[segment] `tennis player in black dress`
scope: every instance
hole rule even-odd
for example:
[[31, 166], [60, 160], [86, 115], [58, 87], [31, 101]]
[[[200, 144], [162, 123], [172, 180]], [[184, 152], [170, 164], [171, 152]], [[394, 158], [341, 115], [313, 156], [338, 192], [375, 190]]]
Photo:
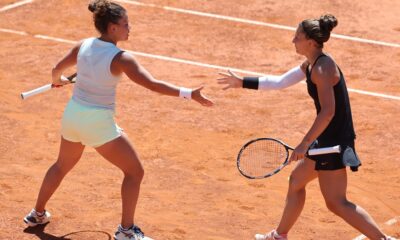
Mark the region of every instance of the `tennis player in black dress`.
[[[331, 15], [325, 15], [317, 19], [308, 19], [301, 22], [298, 27], [293, 40], [297, 53], [307, 58], [299, 67], [293, 69], [281, 76], [253, 77], [241, 77], [230, 71], [220, 74], [224, 77], [218, 79], [220, 84], [226, 84], [225, 89], [233, 88], [270, 89], [280, 89], [288, 87], [306, 78], [308, 93], [314, 101], [317, 117], [307, 133], [292, 153], [289, 161], [297, 161], [297, 165], [291, 174], [285, 207], [280, 221], [277, 228], [265, 234], [256, 234], [255, 238], [259, 240], [288, 239], [288, 233], [295, 223], [303, 209], [306, 196], [306, 185], [311, 181], [318, 178], [321, 189], [327, 208], [370, 239], [375, 240], [386, 240], [394, 238], [385, 236], [371, 217], [365, 210], [348, 200], [346, 196], [347, 182], [347, 175], [346, 166], [350, 167], [352, 171], [357, 171], [361, 164], [355, 151], [354, 145], [355, 135], [349, 99], [344, 76], [332, 57], [323, 52], [324, 43], [329, 40], [332, 29], [337, 26], [337, 19]], [[327, 154], [309, 157], [304, 157], [309, 148], [329, 147], [341, 144], [342, 153]]]

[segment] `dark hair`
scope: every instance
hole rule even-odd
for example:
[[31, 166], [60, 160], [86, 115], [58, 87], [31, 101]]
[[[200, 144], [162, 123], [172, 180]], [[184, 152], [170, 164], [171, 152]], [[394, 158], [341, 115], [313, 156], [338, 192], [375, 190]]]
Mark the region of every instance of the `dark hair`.
[[323, 43], [328, 41], [330, 37], [330, 34], [333, 28], [337, 26], [338, 22], [338, 21], [335, 16], [329, 14], [321, 16], [319, 19], [311, 19], [303, 20], [301, 23], [302, 28], [307, 38], [315, 40], [319, 45], [320, 48], [323, 48]]
[[126, 11], [123, 7], [118, 4], [111, 2], [107, 0], [91, 0], [88, 6], [88, 8], [92, 13], [93, 11], [93, 19], [96, 29], [101, 33], [107, 33], [107, 28], [109, 23], [114, 23], [114, 24], [118, 23], [118, 20], [123, 17], [126, 13]]

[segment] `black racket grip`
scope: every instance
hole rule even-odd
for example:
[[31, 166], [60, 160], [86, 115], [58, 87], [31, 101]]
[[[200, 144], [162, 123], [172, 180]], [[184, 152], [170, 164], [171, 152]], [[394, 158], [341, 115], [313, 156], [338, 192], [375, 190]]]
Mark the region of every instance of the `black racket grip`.
[[71, 81], [77, 76], [77, 73], [75, 73], [67, 77], [68, 80]]

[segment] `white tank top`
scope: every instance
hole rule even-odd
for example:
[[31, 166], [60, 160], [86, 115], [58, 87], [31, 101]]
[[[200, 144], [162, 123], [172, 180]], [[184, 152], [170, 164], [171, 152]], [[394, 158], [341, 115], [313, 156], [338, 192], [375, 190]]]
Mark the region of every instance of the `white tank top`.
[[114, 110], [115, 106], [115, 98], [116, 86], [120, 77], [112, 75], [110, 68], [113, 59], [121, 50], [111, 43], [100, 40], [96, 38], [88, 38], [83, 41], [77, 56], [77, 79], [74, 85], [73, 95], [72, 98], [77, 102], [83, 105], [88, 106], [110, 109]]

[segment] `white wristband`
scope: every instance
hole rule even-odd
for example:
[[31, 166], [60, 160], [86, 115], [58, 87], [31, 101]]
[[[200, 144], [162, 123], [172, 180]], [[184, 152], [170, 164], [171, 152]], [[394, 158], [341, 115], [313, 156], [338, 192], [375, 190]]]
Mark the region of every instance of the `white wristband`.
[[188, 88], [182, 87], [180, 87], [179, 92], [179, 96], [180, 98], [191, 99], [192, 91], [193, 90]]

